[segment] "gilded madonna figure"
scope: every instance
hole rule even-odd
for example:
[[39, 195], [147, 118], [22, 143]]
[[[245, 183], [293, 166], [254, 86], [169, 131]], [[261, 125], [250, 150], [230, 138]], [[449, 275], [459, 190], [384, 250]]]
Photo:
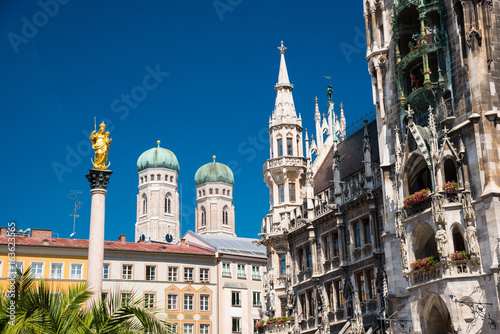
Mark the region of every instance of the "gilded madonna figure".
[[97, 133], [95, 129], [91, 134], [90, 139], [92, 143], [92, 147], [95, 152], [94, 162], [91, 158], [91, 161], [95, 169], [105, 170], [110, 166], [110, 162], [106, 165], [109, 148], [110, 144], [112, 140], [109, 136], [110, 135], [109, 131], [105, 132], [105, 124], [103, 121], [100, 125], [100, 129]]

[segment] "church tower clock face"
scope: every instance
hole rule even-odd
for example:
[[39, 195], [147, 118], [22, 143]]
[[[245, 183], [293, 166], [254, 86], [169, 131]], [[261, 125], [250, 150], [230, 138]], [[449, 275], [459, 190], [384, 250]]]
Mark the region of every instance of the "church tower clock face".
[[165, 232], [163, 237], [165, 242], [169, 244], [173, 244], [175, 241], [175, 237], [170, 231], [166, 231], [168, 232]]

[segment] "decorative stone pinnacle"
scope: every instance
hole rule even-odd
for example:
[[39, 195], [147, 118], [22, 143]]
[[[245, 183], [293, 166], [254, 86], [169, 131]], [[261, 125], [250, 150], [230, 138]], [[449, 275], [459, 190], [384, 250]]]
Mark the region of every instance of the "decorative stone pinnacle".
[[280, 50], [280, 54], [284, 54], [286, 49], [288, 48], [284, 47], [284, 43], [285, 42], [281, 41], [281, 46], [277, 48]]
[[86, 176], [88, 180], [90, 183], [91, 189], [103, 189], [105, 190], [110, 179], [110, 177], [113, 172], [109, 170], [104, 170], [90, 169], [88, 174]]

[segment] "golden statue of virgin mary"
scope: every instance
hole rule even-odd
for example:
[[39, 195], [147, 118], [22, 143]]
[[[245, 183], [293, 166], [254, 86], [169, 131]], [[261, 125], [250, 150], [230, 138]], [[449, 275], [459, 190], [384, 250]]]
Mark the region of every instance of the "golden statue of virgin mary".
[[105, 170], [110, 166], [110, 162], [106, 167], [107, 158], [110, 144], [112, 140], [109, 136], [110, 135], [109, 131], [105, 132], [105, 124], [103, 121], [100, 125], [100, 129], [97, 133], [95, 129], [91, 134], [90, 139], [92, 143], [92, 147], [95, 152], [95, 157], [93, 162], [91, 158], [92, 165], [96, 169]]

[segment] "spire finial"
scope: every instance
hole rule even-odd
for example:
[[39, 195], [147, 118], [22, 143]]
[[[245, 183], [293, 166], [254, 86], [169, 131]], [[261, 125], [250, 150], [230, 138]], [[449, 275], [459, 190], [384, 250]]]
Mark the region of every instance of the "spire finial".
[[213, 157], [213, 161], [215, 164], [216, 157], [214, 154], [213, 156], [212, 159]]
[[288, 48], [284, 47], [284, 43], [285, 42], [281, 41], [281, 46], [277, 48], [280, 50], [280, 54], [284, 54], [286, 49]]
[[160, 142], [161, 144], [160, 140], [157, 140], [157, 144], [159, 148], [160, 146]]

